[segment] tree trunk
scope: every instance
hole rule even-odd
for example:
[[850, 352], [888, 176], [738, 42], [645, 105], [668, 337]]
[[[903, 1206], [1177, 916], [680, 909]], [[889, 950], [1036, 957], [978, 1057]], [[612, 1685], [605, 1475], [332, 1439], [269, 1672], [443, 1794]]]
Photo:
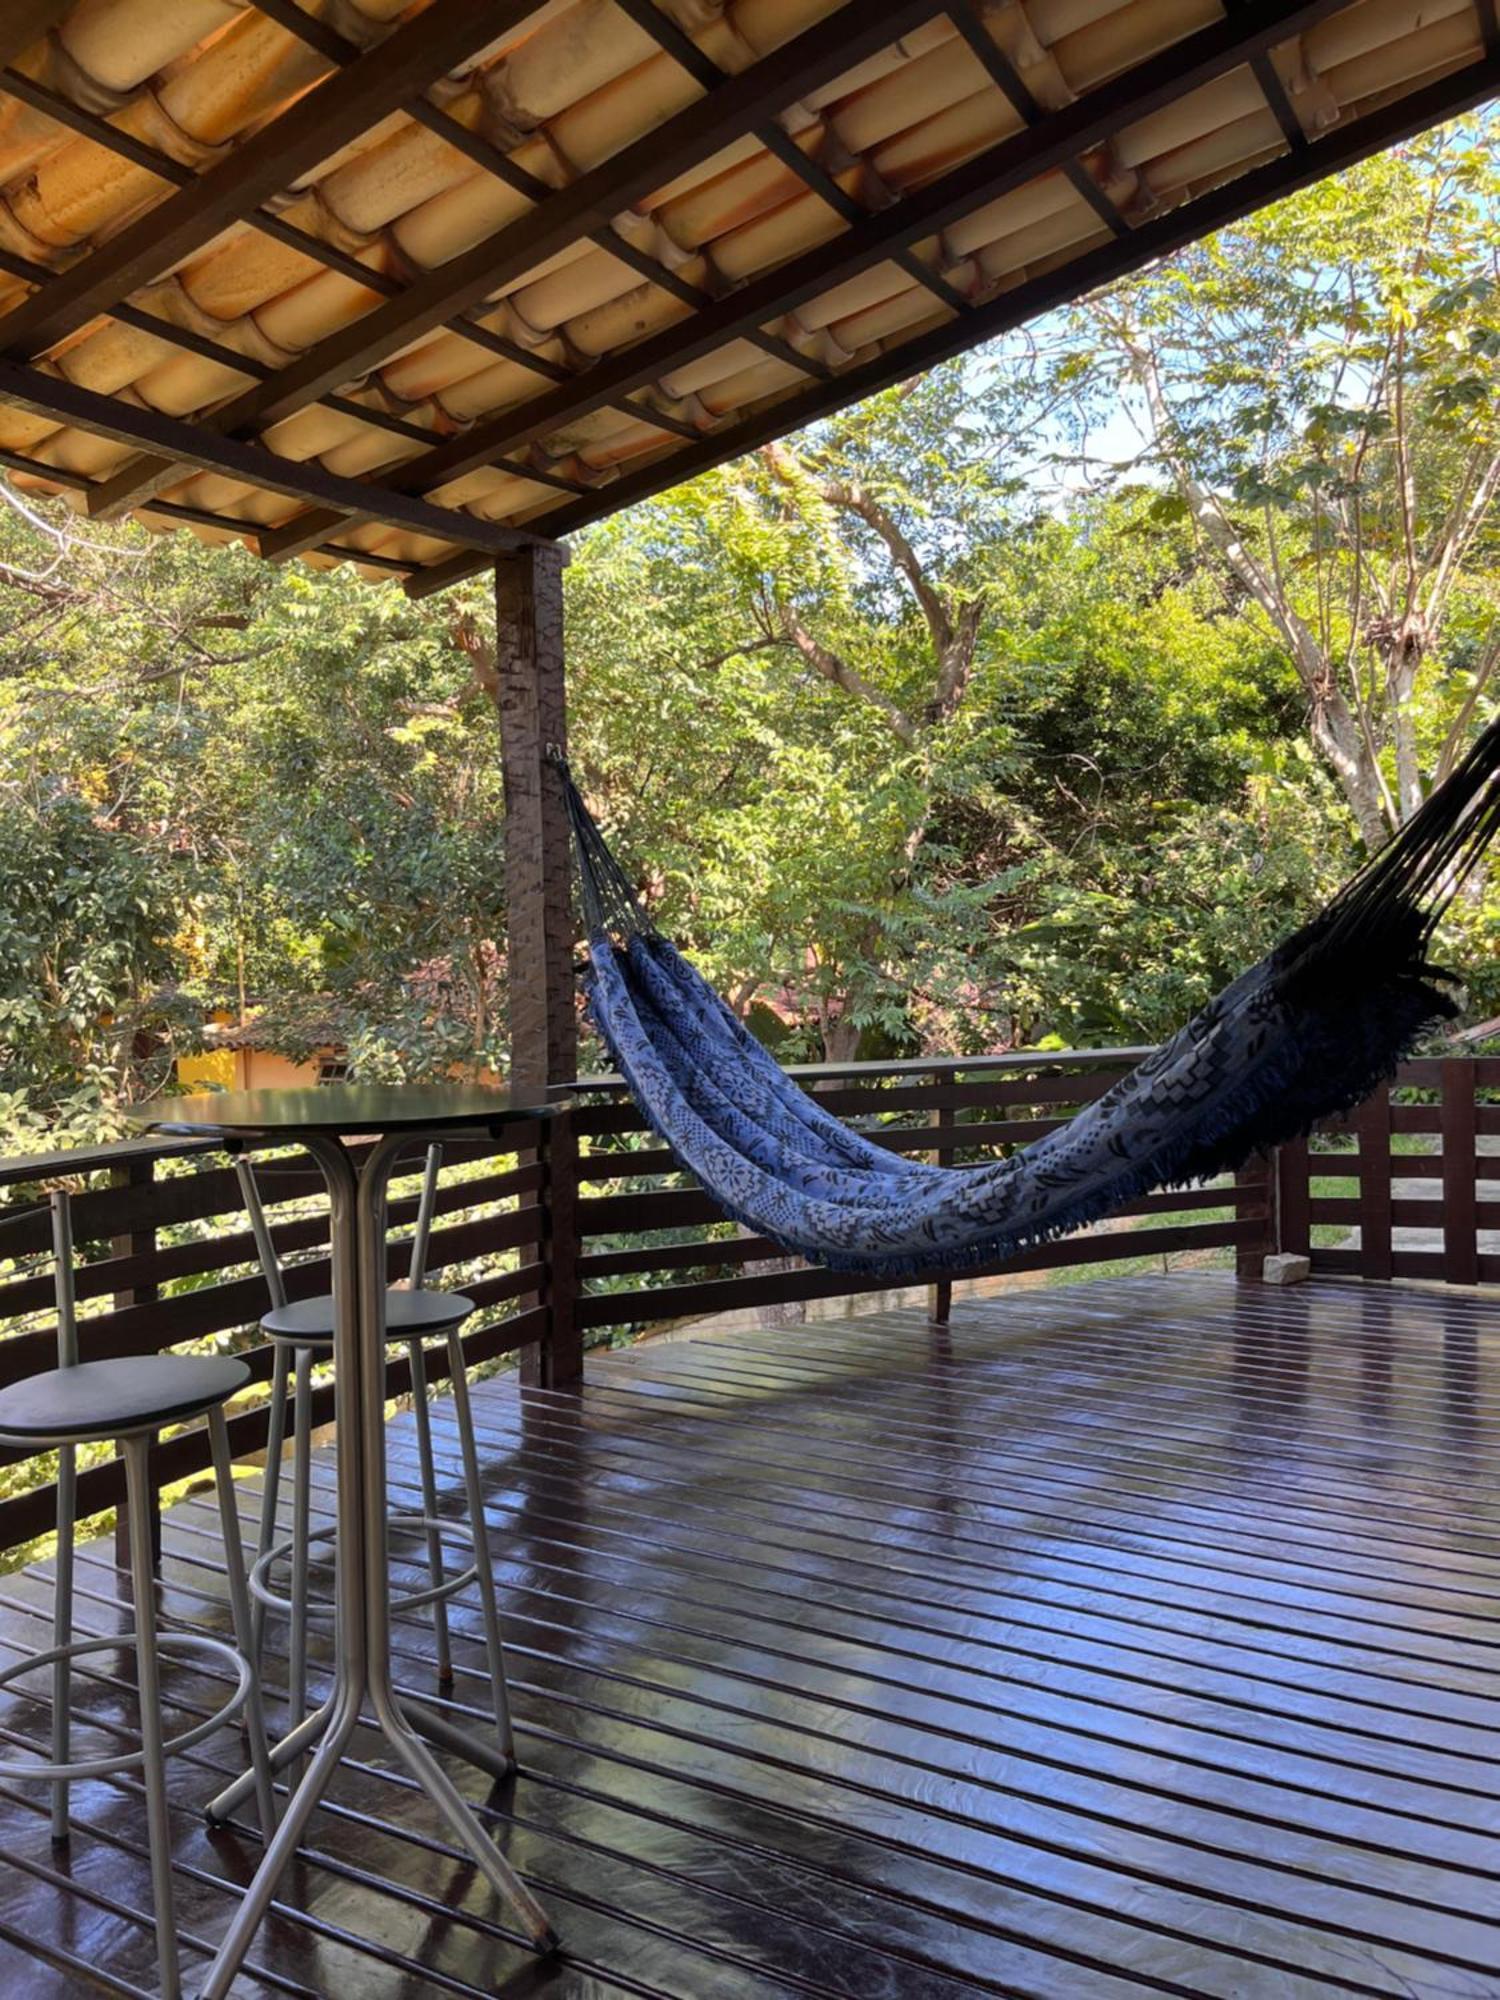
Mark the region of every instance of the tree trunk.
[[1382, 846], [1391, 831], [1386, 813], [1383, 789], [1376, 763], [1354, 717], [1341, 696], [1336, 693], [1328, 700], [1312, 702], [1309, 714], [1309, 729], [1314, 745], [1336, 779], [1357, 822], [1363, 840], [1370, 853]]
[[851, 1019], [848, 1010], [844, 1008], [837, 1012], [827, 1011], [821, 1017], [818, 1024], [824, 1062], [845, 1065], [856, 1060], [861, 1030]]

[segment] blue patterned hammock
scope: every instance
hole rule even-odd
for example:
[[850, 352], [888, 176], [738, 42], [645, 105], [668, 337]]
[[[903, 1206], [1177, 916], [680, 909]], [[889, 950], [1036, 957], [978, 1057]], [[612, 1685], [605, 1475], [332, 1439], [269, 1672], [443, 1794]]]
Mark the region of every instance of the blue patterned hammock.
[[1437, 919], [1500, 826], [1500, 724], [1493, 725], [1413, 819], [1320, 913], [1230, 986], [1140, 1066], [1064, 1125], [1004, 1162], [947, 1169], [896, 1155], [826, 1114], [774, 1061], [681, 953], [653, 926], [560, 760], [575, 836], [589, 941], [588, 1010], [647, 1123], [732, 1218], [815, 1263], [879, 1277], [910, 1278], [999, 1261], [1091, 1223], [1154, 1189], [1211, 1178], [1353, 1106], [1388, 1076], [1430, 1025], [1457, 1012], [1445, 989], [1454, 978], [1427, 959]]

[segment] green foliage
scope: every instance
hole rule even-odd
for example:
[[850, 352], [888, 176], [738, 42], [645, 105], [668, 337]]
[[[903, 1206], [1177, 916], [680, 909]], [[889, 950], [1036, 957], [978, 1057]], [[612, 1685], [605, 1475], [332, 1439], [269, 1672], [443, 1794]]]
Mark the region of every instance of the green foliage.
[[1069, 408], [1060, 451], [1075, 466], [1100, 421], [1118, 434], [1122, 407], [1133, 414], [1143, 445], [1127, 476], [1145, 469], [1167, 485], [1151, 505], [1155, 523], [1189, 530], [1201, 541], [1235, 607], [1276, 639], [1305, 691], [1312, 736], [1372, 845], [1417, 810], [1426, 785], [1449, 768], [1478, 715], [1499, 656], [1494, 575], [1500, 503], [1500, 157], [1495, 113], [1431, 132], [1254, 216], [1060, 316], [1044, 346], [1035, 377]]
[[[1329, 181], [1036, 328], [600, 525], [580, 538], [568, 577], [574, 762], [645, 900], [786, 1058], [1157, 1038], [1303, 916], [1417, 802], [1490, 712], [1496, 662], [1500, 197], [1490, 122], [1479, 117]], [[420, 608], [385, 587], [129, 530], [82, 528], [0, 507], [0, 1122], [15, 1143], [106, 1128], [122, 1100], [153, 1086], [209, 1007], [262, 1006], [265, 1034], [292, 1055], [338, 1040], [361, 1075], [397, 1078], [502, 1062], [505, 1038], [504, 879], [497, 730], [481, 660], [494, 609], [482, 581]], [[1500, 1011], [1492, 887], [1486, 879], [1455, 910], [1445, 948], [1474, 974], [1474, 1008]]]
[[[1271, 643], [1232, 617], [1185, 539], [1160, 531], [1149, 491], [1021, 521], [1008, 493], [977, 508], [985, 538], [936, 535], [922, 556], [931, 588], [983, 597], [985, 610], [963, 699], [907, 743], [891, 727], [884, 701], [920, 715], [933, 658], [909, 593], [897, 638], [882, 593], [867, 535], [843, 539], [824, 502], [794, 487], [792, 520], [780, 520], [738, 470], [601, 527], [573, 565], [575, 762], [661, 922], [688, 942], [788, 1058], [916, 1048], [988, 1049], [1059, 1027], [1072, 1038], [1134, 1039], [1159, 1032], [1188, 993], [1207, 998], [1206, 973], [1307, 909], [1318, 884], [1289, 860], [1258, 883], [1240, 930], [1230, 904], [1190, 970], [1173, 960], [1175, 938], [1196, 921], [1193, 902], [1176, 903], [1151, 933], [1129, 914], [1143, 850], [1161, 849], [1161, 881], [1186, 889], [1169, 857], [1203, 835], [1205, 880], [1217, 878], [1222, 821], [1232, 821], [1254, 778], [1289, 841], [1307, 833], [1279, 796], [1310, 776], [1295, 749], [1301, 718]], [[811, 508], [824, 566], [842, 553], [845, 586], [807, 605], [821, 642], [879, 680], [871, 697], [828, 682], [774, 634], [766, 580], [797, 573]], [[874, 444], [867, 428], [819, 448], [818, 470], [835, 478], [869, 477]], [[950, 399], [933, 395], [927, 462], [940, 467]], [[1088, 968], [1093, 918], [1114, 909], [1096, 978]], [[900, 403], [899, 451], [913, 450], [911, 400]], [[914, 507], [901, 525], [917, 538], [924, 519]], [[1135, 968], [1110, 999], [1122, 956]]]
[[164, 1070], [150, 1060], [181, 1008], [164, 988], [175, 969], [170, 944], [175, 915], [171, 881], [162, 877], [160, 860], [126, 830], [100, 822], [84, 798], [60, 782], [45, 782], [33, 790], [13, 783], [0, 786], [0, 992], [0, 1115], [49, 1146], [95, 1132], [130, 1074]]
[[498, 1059], [504, 1038], [501, 802], [493, 710], [444, 624], [391, 588], [368, 588], [352, 577], [276, 571], [243, 553], [125, 530], [66, 541], [61, 562], [42, 572], [32, 522], [0, 509], [0, 558], [45, 586], [0, 592], [0, 740], [6, 775], [0, 798], [0, 1083], [17, 1143], [25, 1105], [90, 1137], [108, 1128], [115, 1104], [161, 1084], [211, 1008], [266, 1003], [266, 1032], [292, 1056], [331, 1040], [345, 1042], [360, 1074], [411, 1075]]

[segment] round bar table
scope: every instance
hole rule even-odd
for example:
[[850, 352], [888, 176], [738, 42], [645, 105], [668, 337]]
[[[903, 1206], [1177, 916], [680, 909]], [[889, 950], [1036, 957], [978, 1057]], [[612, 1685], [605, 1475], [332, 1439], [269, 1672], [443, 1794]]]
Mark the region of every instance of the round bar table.
[[[330, 1198], [337, 1461], [335, 1672], [330, 1699], [279, 1749], [285, 1759], [319, 1738], [319, 1747], [260, 1863], [200, 1991], [203, 2000], [224, 2000], [316, 1805], [335, 1775], [366, 1704], [382, 1732], [539, 1951], [552, 1951], [558, 1942], [544, 1911], [505, 1859], [427, 1746], [422, 1734], [495, 1775], [510, 1775], [514, 1762], [396, 1691], [391, 1677], [384, 1435], [385, 1405], [386, 1193], [394, 1162], [411, 1145], [464, 1131], [502, 1138], [507, 1127], [550, 1119], [555, 1109], [544, 1100], [473, 1086], [331, 1086], [160, 1098], [134, 1108], [132, 1122], [173, 1134], [218, 1138], [229, 1148], [253, 1142], [300, 1145], [322, 1168]], [[358, 1163], [347, 1142], [356, 1137], [375, 1141]], [[482, 1523], [474, 1522], [476, 1557], [485, 1560]]]

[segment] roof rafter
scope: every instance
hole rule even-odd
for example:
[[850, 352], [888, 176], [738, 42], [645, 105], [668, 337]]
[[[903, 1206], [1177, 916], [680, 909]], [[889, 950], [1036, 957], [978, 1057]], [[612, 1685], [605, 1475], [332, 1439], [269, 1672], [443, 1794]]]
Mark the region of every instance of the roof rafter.
[[[105, 148], [137, 163], [181, 188], [197, 182], [194, 172], [152, 146], [118, 130], [105, 119], [8, 70], [0, 74], [0, 89], [42, 110]], [[324, 266], [389, 297], [400, 296], [401, 283], [301, 229], [262, 206], [247, 219], [257, 231], [272, 236]], [[110, 305], [108, 317], [147, 329], [170, 344], [209, 356], [260, 382], [271, 378], [272, 367], [125, 302]], [[461, 315], [446, 324], [449, 330], [556, 382], [573, 380], [572, 370], [537, 356]], [[40, 287], [49, 284], [53, 275], [47, 268], [1, 252], [3, 267]], [[648, 416], [681, 437], [696, 441], [698, 429], [625, 401], [618, 407], [633, 417]], [[329, 407], [349, 409], [348, 401], [331, 392], [317, 399]], [[88, 511], [97, 519], [103, 511], [95, 495]], [[707, 296], [694, 287], [686, 287], [695, 304]], [[365, 420], [377, 424], [387, 420], [379, 413], [365, 413]], [[659, 281], [671, 282], [663, 271]]]
[[[869, 211], [845, 192], [821, 165], [806, 154], [776, 117], [755, 125], [752, 135], [846, 222], [856, 221]], [[616, 0], [616, 4], [668, 55], [706, 88], [714, 88], [727, 74], [652, 0]], [[902, 259], [907, 274], [934, 291], [951, 309], [962, 310], [967, 302], [937, 275], [927, 272], [916, 259]]]
[[[277, 107], [201, 165], [148, 109], [156, 85], [92, 94], [69, 65], [73, 12], [134, 15], [138, 0], [0, 0], [0, 105], [31, 152], [5, 187], [18, 224], [1, 256], [0, 409], [12, 409], [0, 458], [33, 483], [71, 488], [93, 515], [124, 511], [244, 538], [270, 560], [313, 550], [405, 575], [417, 596], [492, 560], [505, 544], [548, 542], [976, 344], [1495, 92], [1500, 61], [1500, 0], [1454, 0], [1416, 15], [1359, 0], [1233, 0], [1179, 11], [1099, 0], [1111, 26], [1040, 61], [1007, 0], [813, 0], [814, 24], [772, 48], [747, 19], [750, 46], [702, 30], [676, 0], [619, 0], [602, 15], [575, 0], [418, 0], [423, 30], [464, 18], [468, 54], [428, 64], [447, 71], [394, 102], [366, 102], [343, 143], [321, 112], [404, 33], [345, 21], [316, 0], [256, 0], [255, 60]], [[184, 53], [168, 102], [194, 131], [242, 52], [210, 32]], [[177, 257], [161, 241], [232, 162], [234, 189], [202, 248]], [[45, 249], [66, 201], [97, 224], [69, 251]], [[9, 339], [54, 314], [70, 331], [35, 348]], [[445, 202], [410, 233], [395, 224], [436, 192]], [[80, 440], [112, 439], [104, 478]], [[309, 167], [289, 157], [287, 133], [320, 155]], [[348, 177], [324, 195], [318, 177], [349, 159]], [[477, 11], [513, 23], [497, 35], [473, 24]], [[134, 241], [134, 261], [85, 295]], [[167, 499], [195, 466], [214, 473]], [[246, 188], [247, 158], [273, 191]]]
[[[193, 353], [254, 380], [266, 379], [273, 371], [270, 365], [197, 331], [172, 322], [126, 301], [112, 308], [111, 317], [183, 351]], [[325, 406], [371, 428], [382, 430], [429, 449], [444, 440], [442, 433], [393, 414], [379, 405], [363, 404], [335, 393], [322, 399]], [[501, 457], [491, 461], [496, 468], [576, 496], [588, 494], [589, 486], [527, 461], [511, 462]], [[45, 268], [0, 248], [0, 269], [27, 282], [42, 284], [50, 275]], [[93, 491], [93, 481], [80, 477], [76, 489], [87, 495]]]
[[[1045, 119], [1046, 113], [1012, 63], [989, 34], [975, 8], [974, 0], [950, 0], [949, 15], [964, 41], [1029, 127]], [[1073, 187], [1116, 234], [1124, 234], [1130, 225], [1081, 161], [1075, 159], [1063, 163], [1062, 170]]]
[[8, 63], [38, 40], [60, 21], [73, 4], [73, 0], [7, 0], [0, 21], [0, 64]]
[[[230, 434], [276, 421], [366, 372], [459, 312], [467, 310], [638, 200], [752, 129], [758, 120], [900, 37], [905, 30], [941, 11], [941, 0], [893, 0], [852, 23], [840, 9], [700, 98], [471, 249], [419, 276], [401, 293], [324, 340], [277, 374], [199, 420]], [[170, 463], [152, 458], [123, 468], [100, 495], [107, 510], [133, 504], [171, 475]]]
[[343, 517], [378, 513], [388, 523], [440, 540], [499, 555], [549, 538], [522, 530], [504, 527], [406, 495], [382, 491], [330, 472], [315, 463], [293, 461], [256, 444], [214, 435], [178, 418], [83, 387], [25, 364], [0, 360], [0, 399], [15, 407], [138, 449], [170, 452], [174, 463], [214, 471], [235, 480], [305, 502], [335, 506]]
[[[200, 176], [169, 155], [111, 124], [107, 119], [9, 68], [0, 73], [0, 89], [80, 134], [181, 189], [197, 186]], [[402, 284], [261, 206], [244, 218], [255, 228], [328, 268], [388, 296], [399, 296]], [[172, 345], [205, 356], [261, 382], [270, 378], [272, 367], [124, 301], [108, 306], [109, 317], [149, 332]], [[461, 315], [447, 323], [450, 331], [557, 382], [571, 379], [571, 371], [531, 353]], [[422, 98], [407, 107], [414, 114], [424, 105], [434, 116], [420, 120], [448, 139], [450, 132], [474, 139], [476, 148], [503, 161], [505, 156]], [[0, 266], [52, 296], [53, 271], [1, 252]], [[412, 428], [378, 410], [356, 409], [348, 400], [331, 393], [318, 400], [373, 425], [400, 429], [410, 437]], [[498, 463], [498, 467], [577, 494], [588, 490], [577, 482], [560, 479], [545, 468]], [[647, 416], [682, 438], [695, 442], [698, 429], [625, 401], [618, 407], [633, 417]], [[360, 51], [333, 30], [308, 35], [315, 47], [336, 42], [353, 62]], [[99, 490], [86, 484], [86, 507], [92, 518], [123, 510], [103, 504]], [[288, 0], [285, 12], [299, 17], [311, 30], [323, 28]], [[519, 169], [520, 178], [547, 194], [548, 187]], [[688, 286], [695, 303], [707, 296]], [[668, 273], [648, 273], [670, 284]], [[832, 373], [809, 366], [808, 373]], [[269, 8], [280, 22], [281, 9]], [[631, 261], [622, 243], [621, 258]], [[768, 348], [785, 346], [768, 340]], [[437, 442], [435, 433], [423, 442]]]
[[[1244, 42], [1220, 22], [1162, 51], [1101, 89], [1003, 140], [883, 211], [865, 216], [836, 241], [796, 256], [706, 307], [684, 324], [670, 326], [569, 381], [481, 422], [392, 472], [391, 482], [403, 491], [425, 491], [454, 479], [590, 413], [741, 336], [748, 327], [781, 314], [885, 261], [912, 243], [940, 232], [949, 222], [1063, 164], [1119, 127], [1122, 104], [1139, 116], [1245, 62]], [[1254, 0], [1257, 30], [1268, 42], [1336, 9], [1342, 0]], [[339, 525], [336, 513], [287, 525], [286, 547], [296, 533], [305, 549]], [[1119, 239], [1133, 245], [1138, 231]], [[838, 375], [830, 393], [847, 379]]]
[[[194, 187], [201, 178], [196, 172], [157, 147], [121, 129], [102, 116], [8, 67], [0, 75], [0, 89], [105, 149], [140, 166], [179, 189]], [[341, 248], [305, 231], [265, 207], [257, 207], [243, 218], [249, 225], [320, 264], [374, 290], [394, 295], [402, 289], [399, 281], [365, 264]], [[56, 274], [46, 266], [34, 266], [32, 282], [50, 286]], [[113, 317], [120, 317], [121, 308], [112, 303], [105, 309]], [[36, 353], [50, 342], [36, 342]]]
[[262, 203], [430, 86], [461, 61], [536, 12], [538, 0], [438, 0], [346, 69], [331, 74], [291, 107], [213, 165], [74, 264], [0, 320], [0, 350], [13, 358], [28, 358], [84, 324], [124, 294], [160, 275], [235, 222], [251, 220]]
[[[1074, 262], [1017, 287], [974, 311], [984, 339], [995, 337], [1072, 298], [1080, 297], [1294, 192], [1483, 102], [1500, 90], [1499, 52], [1335, 130], [1306, 150], [1287, 153], [1137, 227], [1128, 237], [1104, 243]], [[974, 328], [949, 324], [841, 375], [835, 389], [790, 397], [745, 422], [703, 439], [696, 448], [615, 482], [605, 503], [592, 496], [547, 518], [548, 530], [560, 537], [621, 506], [642, 499], [949, 359], [971, 344]], [[422, 585], [436, 571], [424, 571], [414, 584]]]
[[[411, 116], [475, 163], [533, 201], [545, 201], [555, 190], [515, 161], [500, 148], [427, 99], [419, 99], [406, 108]], [[359, 56], [358, 45], [302, 9], [295, 0], [257, 0], [257, 6], [289, 31], [335, 61], [345, 64]], [[637, 271], [640, 276], [693, 306], [701, 304], [707, 294], [606, 227], [590, 233], [592, 242]], [[812, 374], [830, 374], [767, 335], [761, 343], [766, 350]], [[721, 80], [722, 72], [709, 62], [710, 81]], [[623, 11], [632, 12], [633, 0], [617, 0]], [[697, 56], [696, 46], [683, 34], [682, 38]]]
[[[1251, 60], [1252, 72], [1289, 146], [1294, 150], [1301, 150], [1310, 142], [1279, 75], [1268, 53], [1262, 52]], [[1244, 0], [1223, 0], [1232, 17], [1244, 4]]]
[[[971, 323], [940, 327], [841, 376], [835, 385], [795, 396], [703, 440], [697, 447], [623, 477], [599, 495], [547, 516], [545, 526], [559, 538], [798, 429], [952, 357], [979, 339], [995, 338], [1042, 313], [1118, 279], [1319, 180], [1482, 103], [1500, 90], [1499, 48], [1482, 61], [1425, 86], [1333, 131], [1306, 149], [1290, 151], [1132, 230], [1130, 236], [1103, 243], [1077, 260], [1019, 286], [975, 310]], [[425, 597], [484, 568], [484, 559], [461, 554], [414, 574], [405, 588], [413, 598]]]

